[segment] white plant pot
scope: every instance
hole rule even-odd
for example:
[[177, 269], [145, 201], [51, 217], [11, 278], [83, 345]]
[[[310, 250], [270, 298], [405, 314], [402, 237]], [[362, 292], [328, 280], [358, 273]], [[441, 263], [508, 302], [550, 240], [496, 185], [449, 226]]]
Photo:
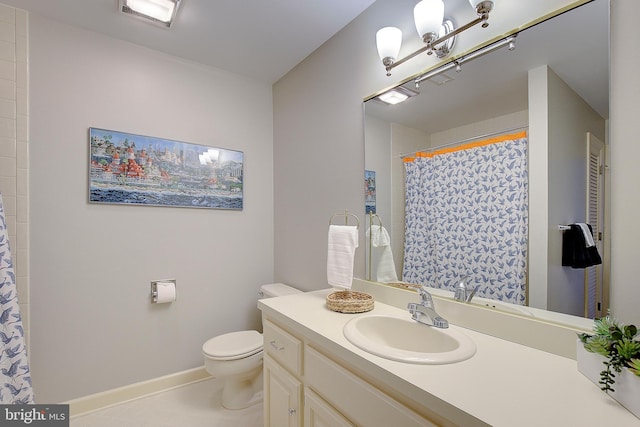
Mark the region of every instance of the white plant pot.
[[[614, 372], [615, 383], [612, 387], [616, 391], [607, 393], [637, 417], [640, 418], [640, 378], [634, 374], [628, 369], [624, 368], [620, 374]], [[582, 342], [578, 339], [577, 344], [577, 358], [578, 370], [600, 388], [600, 372], [605, 369], [604, 363], [605, 358], [598, 354], [589, 352], [585, 350]]]

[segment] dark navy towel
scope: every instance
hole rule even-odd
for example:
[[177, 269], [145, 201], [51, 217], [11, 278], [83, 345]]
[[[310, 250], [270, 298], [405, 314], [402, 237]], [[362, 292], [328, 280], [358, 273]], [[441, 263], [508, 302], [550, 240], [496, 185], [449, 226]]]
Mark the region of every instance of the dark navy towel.
[[[574, 268], [585, 268], [597, 265], [602, 264], [602, 260], [597, 250], [596, 246], [587, 247], [584, 235], [580, 226], [571, 223], [569, 230], [565, 230], [563, 234], [562, 259], [562, 266], [566, 266]], [[593, 233], [592, 226], [588, 225], [590, 232]]]

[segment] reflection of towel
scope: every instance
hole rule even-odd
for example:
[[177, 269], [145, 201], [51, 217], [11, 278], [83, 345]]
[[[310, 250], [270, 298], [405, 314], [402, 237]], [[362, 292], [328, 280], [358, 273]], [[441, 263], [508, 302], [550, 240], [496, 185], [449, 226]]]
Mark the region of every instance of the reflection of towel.
[[585, 268], [600, 264], [603, 264], [592, 236], [592, 229], [590, 225], [577, 223], [579, 224], [571, 224], [569, 230], [564, 231], [563, 235], [562, 256], [562, 266], [568, 266], [574, 268]]
[[587, 247], [595, 246], [595, 243], [593, 237], [591, 228], [588, 224], [582, 223], [576, 223], [575, 225], [579, 226], [583, 234], [585, 241], [586, 248]]
[[367, 233], [367, 239], [370, 239], [372, 246], [376, 248], [382, 248], [378, 261], [376, 273], [376, 280], [382, 282], [394, 282], [398, 280], [393, 259], [392, 252], [390, 245], [390, 238], [388, 232], [384, 227], [377, 225], [371, 225]]
[[353, 265], [355, 250], [358, 246], [358, 229], [354, 226], [348, 226], [330, 225], [329, 229], [328, 238], [327, 271], [327, 279], [329, 285], [350, 289], [353, 277]]

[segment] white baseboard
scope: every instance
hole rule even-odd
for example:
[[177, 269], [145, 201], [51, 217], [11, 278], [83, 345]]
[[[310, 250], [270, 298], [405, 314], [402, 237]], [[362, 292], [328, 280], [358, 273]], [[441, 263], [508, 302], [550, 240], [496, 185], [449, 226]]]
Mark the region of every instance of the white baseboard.
[[71, 400], [63, 403], [70, 404], [70, 417], [82, 415], [119, 404], [136, 399], [196, 382], [211, 378], [210, 374], [203, 367], [192, 369], [117, 388]]

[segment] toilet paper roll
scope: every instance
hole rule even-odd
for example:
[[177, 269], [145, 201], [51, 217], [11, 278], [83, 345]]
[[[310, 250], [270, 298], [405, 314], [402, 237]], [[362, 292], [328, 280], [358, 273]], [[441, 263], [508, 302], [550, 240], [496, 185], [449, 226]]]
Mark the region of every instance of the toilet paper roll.
[[176, 292], [175, 283], [169, 282], [156, 282], [156, 289], [157, 295], [155, 301], [157, 303], [168, 303], [176, 301]]

